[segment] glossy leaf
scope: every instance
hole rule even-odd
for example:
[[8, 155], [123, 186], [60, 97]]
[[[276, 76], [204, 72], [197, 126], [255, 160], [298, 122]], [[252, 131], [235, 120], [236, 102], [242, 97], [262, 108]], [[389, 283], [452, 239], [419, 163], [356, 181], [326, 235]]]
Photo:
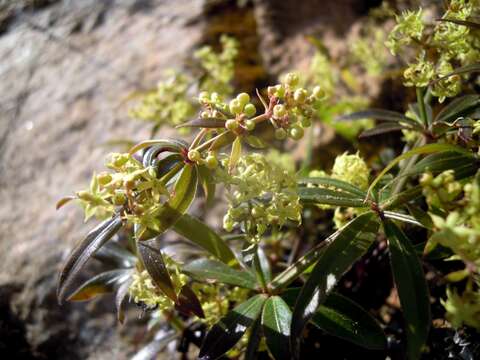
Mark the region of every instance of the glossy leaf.
[[331, 177], [308, 177], [306, 178], [302, 178], [298, 180], [298, 183], [304, 185], [310, 184], [315, 185], [319, 185], [324, 187], [337, 189], [345, 192], [351, 195], [358, 197], [362, 197], [362, 198], [366, 196], [366, 192], [351, 184], [342, 180], [330, 178]]
[[203, 311], [202, 307], [198, 298], [190, 287], [189, 285], [184, 285], [179, 293], [177, 302], [174, 307], [179, 311], [188, 316], [193, 314], [200, 318], [205, 318], [205, 315]]
[[124, 310], [125, 303], [129, 298], [129, 288], [133, 280], [133, 278], [129, 278], [128, 280], [121, 284], [116, 293], [115, 300], [116, 309], [117, 313], [117, 319], [120, 324], [123, 324], [125, 319]]
[[134, 266], [137, 261], [137, 259], [135, 255], [121, 246], [115, 241], [111, 241], [107, 243], [92, 256], [98, 260], [103, 262], [110, 263], [118, 267], [129, 268]]
[[155, 284], [164, 294], [174, 301], [177, 302], [177, 296], [172, 281], [160, 250], [157, 249], [143, 242], [138, 242], [138, 251], [141, 260], [145, 268]]
[[388, 123], [383, 123], [376, 126], [370, 129], [364, 130], [359, 136], [359, 138], [364, 138], [383, 134], [395, 131], [399, 131], [403, 129], [411, 129], [411, 128], [407, 126], [403, 126], [398, 124], [392, 123], [386, 122]]
[[406, 206], [410, 214], [427, 229], [433, 229], [434, 225], [432, 220], [429, 214], [423, 210], [418, 206], [413, 205], [409, 205], [407, 204]]
[[176, 223], [173, 228], [174, 231], [208, 252], [224, 263], [231, 266], [237, 263], [237, 261], [234, 254], [230, 248], [220, 236], [212, 229], [207, 225], [193, 216], [186, 214], [184, 214]]
[[419, 125], [412, 119], [407, 117], [401, 113], [387, 110], [379, 109], [369, 109], [371, 110], [360, 111], [338, 117], [335, 121], [347, 121], [368, 119], [372, 119], [386, 121], [390, 122], [410, 124], [415, 125]]
[[376, 215], [371, 212], [367, 212], [350, 221], [342, 230], [342, 231], [326, 249], [313, 269], [308, 279], [301, 290], [294, 308], [293, 315], [291, 333], [291, 347], [294, 357], [298, 358], [301, 336], [304, 328], [311, 319], [320, 305], [325, 301], [327, 295], [333, 288], [344, 273], [352, 266], [355, 261], [363, 255], [374, 241], [376, 237], [379, 225], [376, 219]]
[[431, 322], [428, 290], [421, 263], [411, 242], [394, 222], [385, 219], [384, 226], [385, 234], [388, 240], [391, 257], [391, 263], [393, 275], [398, 292], [406, 325], [407, 341], [407, 353], [409, 359], [420, 359], [421, 350], [427, 339]]
[[181, 124], [176, 126], [176, 128], [190, 127], [197, 128], [224, 128], [225, 126], [225, 120], [217, 118], [208, 118], [204, 119], [200, 118], [199, 119], [195, 119]]
[[411, 176], [421, 174], [427, 171], [431, 172], [435, 175], [447, 170], [453, 170], [457, 172], [463, 173], [464, 169], [468, 168], [472, 169], [472, 176], [478, 167], [478, 161], [472, 154], [468, 154], [456, 152], [449, 152], [447, 151], [428, 155], [413, 166], [413, 168], [406, 173], [407, 176]]
[[84, 283], [78, 288], [69, 296], [68, 300], [73, 301], [87, 301], [92, 299], [99, 295], [102, 295], [108, 293], [113, 292], [116, 285], [126, 279], [130, 274], [129, 270], [111, 270], [99, 274], [90, 279]]
[[401, 161], [409, 158], [415, 155], [429, 154], [441, 152], [453, 152], [462, 153], [468, 155], [470, 154], [470, 152], [461, 147], [447, 144], [435, 143], [418, 147], [411, 149], [413, 150], [408, 151], [397, 157], [386, 166], [375, 179], [371, 184], [368, 190], [370, 194], [372, 190], [388, 171], [389, 171]]
[[265, 303], [262, 314], [262, 324], [268, 350], [272, 355], [275, 360], [279, 360], [283, 359], [287, 360], [291, 359], [289, 344], [290, 331], [292, 316], [290, 308], [280, 296], [271, 296]]
[[57, 288], [57, 295], [59, 303], [61, 304], [71, 287], [76, 276], [86, 263], [90, 257], [118, 232], [122, 226], [122, 221], [119, 216], [117, 216], [101, 223], [88, 234], [85, 239], [80, 242], [73, 250], [66, 261], [60, 273]]
[[251, 289], [256, 289], [257, 286], [255, 277], [251, 272], [236, 270], [219, 261], [206, 259], [198, 259], [184, 266], [182, 271], [198, 281], [214, 280], [223, 283]]
[[217, 359], [229, 350], [240, 340], [243, 335], [254, 323], [260, 315], [262, 310], [263, 305], [267, 298], [262, 293], [249, 299], [236, 307], [232, 310], [216, 324], [211, 329], [207, 334], [200, 350], [199, 360], [212, 360]]
[[327, 205], [350, 207], [367, 207], [370, 206], [364, 202], [365, 198], [358, 196], [349, 194], [349, 193], [322, 188], [308, 187], [302, 187], [298, 189], [298, 194], [301, 201], [305, 203], [309, 203]]
[[234, 134], [230, 131], [225, 131], [213, 142], [209, 148], [209, 150], [214, 151], [222, 148], [229, 144], [230, 144], [237, 138], [235, 134]]
[[160, 139], [156, 140], [147, 140], [137, 144], [130, 149], [128, 153], [133, 154], [143, 149], [154, 146], [158, 146], [165, 151], [175, 152], [179, 153], [186, 149], [189, 146], [184, 142], [179, 140], [171, 139]]
[[177, 165], [183, 163], [184, 160], [181, 154], [171, 154], [169, 155], [164, 157], [163, 159], [159, 160], [153, 160], [151, 164], [155, 169], [157, 173], [157, 177], [160, 178], [162, 177], [169, 172]]
[[256, 360], [258, 357], [258, 350], [262, 337], [262, 332], [261, 319], [259, 316], [251, 328], [248, 342], [247, 347], [245, 351], [245, 360]]
[[330, 334], [348, 341], [365, 348], [377, 350], [384, 349], [386, 345], [386, 340], [384, 332], [376, 320], [360, 306], [348, 298], [337, 293], [331, 293], [327, 298], [324, 304], [320, 306], [318, 310], [311, 320], [313, 324]]
[[480, 105], [480, 95], [464, 95], [466, 96], [459, 97], [450, 102], [447, 106], [443, 108], [441, 112], [436, 116], [435, 122], [447, 122], [452, 121], [461, 116], [466, 115]]
[[[176, 147], [161, 145], [156, 145], [148, 148], [143, 155], [142, 159], [142, 163], [145, 168], [153, 165], [156, 160], [158, 155], [163, 152], [167, 151], [170, 152], [174, 149], [178, 149]], [[170, 157], [175, 158], [181, 157], [178, 153], [176, 154], [171, 154]]]
[[396, 194], [381, 202], [381, 206], [384, 210], [396, 208], [415, 199], [416, 199], [422, 195], [422, 187], [419, 185], [413, 187]]
[[413, 217], [409, 215], [391, 211], [384, 211], [383, 213], [386, 218], [400, 221], [414, 225], [423, 227], [423, 224], [419, 222]]

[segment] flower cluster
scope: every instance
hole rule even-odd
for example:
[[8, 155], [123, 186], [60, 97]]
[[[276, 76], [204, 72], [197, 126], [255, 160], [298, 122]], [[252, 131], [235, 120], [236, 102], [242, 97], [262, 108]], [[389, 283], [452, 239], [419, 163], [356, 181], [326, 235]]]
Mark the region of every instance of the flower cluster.
[[155, 211], [159, 209], [168, 197], [168, 190], [157, 176], [153, 168], [146, 168], [130, 154], [111, 153], [105, 166], [112, 171], [93, 175], [89, 190], [78, 191], [76, 195], [84, 209], [86, 219], [94, 216], [99, 219], [104, 219], [112, 216], [117, 209], [121, 211], [126, 219], [134, 223], [139, 223], [155, 229]]
[[[153, 309], [157, 308], [162, 311], [171, 310], [174, 308], [174, 301], [165, 295], [154, 283], [147, 270], [141, 270], [136, 269], [132, 277], [133, 280], [129, 288], [130, 297], [134, 300], [135, 303], [144, 305], [148, 308]], [[186, 284], [188, 279], [187, 276], [181, 273], [179, 266], [172, 258], [164, 254], [162, 254], [163, 259], [167, 268], [176, 293], [179, 294], [182, 287]]]
[[421, 40], [425, 26], [422, 19], [423, 15], [422, 8], [417, 11], [404, 11], [400, 16], [396, 16], [396, 25], [390, 33], [385, 44], [389, 49], [393, 55], [397, 54], [401, 48], [412, 43], [412, 42]]
[[219, 167], [216, 173], [217, 181], [224, 183], [228, 189], [229, 210], [224, 217], [224, 227], [227, 231], [231, 231], [237, 226], [242, 226], [243, 230], [255, 240], [265, 233], [270, 225], [281, 227], [289, 220], [299, 223], [301, 219], [301, 207], [296, 187], [296, 179], [294, 174], [277, 165], [269, 162], [260, 154], [249, 154], [240, 159], [234, 172], [231, 174]]
[[429, 172], [424, 173], [420, 179], [420, 183], [423, 188], [423, 193], [430, 208], [434, 207], [446, 209], [452, 208], [454, 200], [458, 198], [462, 191], [462, 187], [460, 183], [455, 181], [454, 170], [448, 170], [439, 174], [435, 177]]
[[458, 328], [465, 324], [480, 330], [480, 292], [467, 289], [460, 295], [456, 290], [447, 288], [447, 298], [444, 302], [442, 299], [442, 303], [446, 310], [446, 318], [451, 323], [454, 328]]

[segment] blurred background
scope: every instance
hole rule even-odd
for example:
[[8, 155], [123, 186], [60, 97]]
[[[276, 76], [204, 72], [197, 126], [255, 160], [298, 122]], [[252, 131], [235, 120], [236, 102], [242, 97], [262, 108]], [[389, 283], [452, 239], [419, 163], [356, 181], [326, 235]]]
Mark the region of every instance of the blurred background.
[[[113, 301], [109, 296], [87, 303], [57, 305], [55, 293], [56, 279], [62, 260], [77, 240], [84, 236], [90, 227], [83, 224], [82, 210], [71, 205], [57, 212], [54, 205], [61, 197], [86, 187], [93, 171], [102, 168], [105, 154], [111, 151], [112, 143], [133, 142], [150, 138], [151, 128], [129, 117], [130, 100], [138, 93], [154, 88], [169, 68], [182, 72], [189, 67], [195, 50], [204, 45], [220, 50], [219, 36], [226, 34], [238, 40], [239, 54], [235, 62], [235, 75], [232, 83], [236, 91], [252, 92], [275, 82], [279, 75], [290, 70], [310, 71], [312, 57], [324, 47], [328, 49], [328, 58], [341, 68], [349, 64], [352, 55], [351, 42], [372, 27], [370, 13], [387, 5], [400, 9], [412, 6], [411, 1], [351, 0], [118, 0], [0, 0], [0, 359], [127, 359], [141, 346], [145, 336], [145, 327], [137, 312], [129, 315], [129, 326], [117, 326]], [[361, 70], [348, 73], [340, 72], [340, 87], [365, 99], [362, 105], [381, 103], [384, 108], [400, 109], [408, 94], [400, 90], [390, 99], [391, 90], [402, 86], [377, 73]], [[327, 126], [320, 126], [315, 145], [328, 161], [352, 145], [345, 138], [334, 134]], [[386, 37], [391, 21], [374, 23], [373, 27]], [[157, 137], [173, 136], [172, 129], [159, 129]], [[373, 43], [364, 52], [375, 51]], [[303, 156], [300, 146], [298, 156]]]

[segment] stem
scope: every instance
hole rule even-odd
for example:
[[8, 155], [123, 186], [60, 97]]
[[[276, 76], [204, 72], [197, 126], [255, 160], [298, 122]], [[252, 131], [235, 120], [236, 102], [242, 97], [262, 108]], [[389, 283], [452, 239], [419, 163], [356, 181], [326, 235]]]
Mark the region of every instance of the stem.
[[228, 131], [221, 133], [212, 138], [195, 148], [194, 150], [196, 150], [200, 152], [206, 149], [212, 144], [219, 139], [224, 136], [228, 133], [231, 133], [231, 131]]
[[429, 127], [429, 123], [426, 112], [424, 97], [424, 93], [423, 88], [417, 88], [419, 87], [416, 88], [417, 102], [419, 107], [420, 115], [420, 116], [425, 128], [428, 129]]
[[196, 135], [189, 148], [190, 150], [196, 147], [201, 141], [207, 133], [208, 131], [208, 129], [204, 128], [203, 127], [197, 135]]

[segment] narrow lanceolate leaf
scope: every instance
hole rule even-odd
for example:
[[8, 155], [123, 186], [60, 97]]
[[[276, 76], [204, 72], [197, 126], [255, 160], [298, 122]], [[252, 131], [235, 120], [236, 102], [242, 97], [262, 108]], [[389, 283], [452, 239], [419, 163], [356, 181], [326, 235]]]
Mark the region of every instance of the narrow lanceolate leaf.
[[426, 228], [429, 229], [433, 229], [434, 225], [430, 215], [418, 206], [412, 205], [408, 205], [407, 203], [406, 207], [411, 215]]
[[187, 148], [188, 145], [182, 141], [173, 139], [159, 139], [155, 140], [147, 140], [137, 144], [130, 149], [128, 153], [133, 154], [140, 150], [150, 147], [154, 146], [158, 146], [165, 151], [175, 152], [179, 153], [183, 150]]
[[230, 144], [236, 139], [236, 135], [230, 131], [225, 131], [217, 137], [217, 139], [213, 142], [209, 148], [209, 150], [214, 151], [224, 147], [229, 144]]
[[267, 298], [264, 294], [259, 294], [240, 304], [231, 311], [215, 325], [211, 329], [206, 336], [200, 351], [199, 360], [213, 360], [217, 359], [229, 350], [240, 340], [243, 335], [254, 323], [260, 315], [263, 305]]
[[320, 305], [325, 301], [327, 295], [333, 288], [344, 273], [351, 267], [353, 263], [365, 253], [374, 241], [376, 237], [379, 225], [376, 219], [376, 215], [371, 212], [367, 212], [354, 219], [345, 226], [342, 231], [327, 248], [319, 259], [306, 282], [302, 288], [298, 297], [293, 313], [290, 342], [294, 358], [298, 358], [301, 336], [304, 328], [311, 319]]
[[129, 298], [128, 293], [129, 295], [129, 288], [134, 278], [130, 278], [125, 281], [125, 282], [121, 284], [116, 293], [115, 300], [116, 309], [117, 313], [117, 319], [120, 324], [123, 324], [125, 319], [124, 310], [125, 304], [128, 300]]
[[414, 225], [423, 227], [423, 224], [418, 221], [413, 217], [409, 215], [391, 211], [384, 211], [383, 213], [386, 218], [400, 221]]
[[98, 250], [119, 231], [122, 225], [122, 221], [119, 216], [114, 217], [114, 218], [104, 221], [91, 231], [74, 249], [69, 256], [63, 267], [59, 277], [57, 289], [57, 296], [60, 304], [62, 303], [71, 287], [76, 276], [86, 263], [91, 256]]
[[196, 280], [201, 281], [213, 280], [228, 284], [251, 289], [255, 289], [257, 286], [255, 277], [252, 273], [245, 271], [235, 270], [221, 262], [215, 260], [203, 259], [198, 259], [184, 266], [182, 270]]
[[446, 144], [434, 143], [418, 147], [406, 152], [399, 156], [389, 163], [375, 179], [371, 184], [368, 190], [369, 195], [372, 190], [388, 171], [389, 171], [401, 161], [409, 158], [415, 155], [419, 155], [436, 153], [443, 152], [451, 152], [462, 153], [466, 155], [470, 155], [470, 152], [464, 148], [458, 146]]
[[[185, 164], [179, 177], [175, 184], [172, 195], [169, 201], [161, 207], [156, 215], [155, 215], [158, 220], [158, 228], [155, 229], [157, 237], [175, 224], [188, 209], [195, 198], [198, 182], [198, 173], [196, 165]], [[138, 240], [145, 240], [152, 237], [146, 232], [136, 234]]]
[[282, 360], [280, 359], [291, 360], [289, 345], [290, 329], [291, 325], [292, 315], [290, 308], [280, 296], [271, 296], [265, 303], [262, 315], [262, 324], [268, 350], [272, 355], [275, 360]]
[[360, 306], [348, 298], [337, 293], [331, 293], [327, 298], [324, 304], [320, 306], [316, 314], [313, 316], [312, 323], [323, 330], [330, 334], [351, 342], [364, 348], [377, 350], [384, 349], [386, 345], [386, 340], [384, 332], [376, 320]]
[[475, 63], [477, 64], [472, 64], [460, 67], [451, 72], [446, 75], [439, 78], [435, 80], [430, 82], [430, 84], [433, 84], [437, 82], [447, 78], [451, 76], [456, 75], [464, 74], [474, 72], [480, 72], [480, 63]]
[[480, 105], [480, 95], [466, 95], [455, 99], [446, 106], [435, 118], [435, 122], [448, 122], [456, 120], [459, 116], [464, 116], [471, 112]]
[[78, 288], [69, 296], [68, 300], [75, 301], [85, 301], [90, 300], [99, 295], [102, 295], [108, 293], [113, 292], [116, 285], [126, 279], [130, 274], [129, 270], [111, 270], [99, 274], [90, 279], [84, 283]]
[[388, 123], [383, 123], [378, 125], [373, 128], [363, 131], [359, 136], [359, 138], [364, 138], [372, 136], [379, 135], [395, 131], [399, 131], [403, 129], [411, 129], [411, 127], [401, 125], [393, 123], [390, 123], [386, 122]]
[[385, 200], [381, 202], [381, 208], [385, 209], [385, 210], [389, 209], [393, 209], [401, 206], [411, 201], [416, 199], [422, 195], [422, 189], [421, 185], [417, 185], [392, 196]]
[[351, 207], [368, 207], [369, 205], [365, 203], [365, 198], [356, 195], [352, 195], [348, 193], [341, 191], [337, 191], [329, 189], [321, 188], [307, 187], [299, 188], [298, 193], [299, 197], [302, 202], [307, 203], [338, 206]]
[[414, 167], [405, 174], [407, 176], [411, 176], [421, 174], [426, 171], [430, 171], [435, 175], [447, 170], [453, 170], [456, 172], [463, 173], [465, 169], [470, 169], [475, 173], [478, 167], [478, 161], [472, 154], [468, 154], [456, 152], [449, 152], [447, 151], [428, 155], [417, 163]]
[[156, 160], [158, 155], [163, 152], [170, 152], [174, 151], [175, 153], [165, 157], [162, 161], [166, 163], [171, 162], [175, 159], [178, 161], [178, 159], [182, 159], [181, 155], [176, 151], [177, 147], [157, 145], [156, 146], [152, 146], [147, 149], [143, 155], [142, 159], [142, 163], [145, 168], [151, 166], [153, 166]]
[[214, 203], [216, 187], [216, 183], [213, 178], [212, 171], [205, 166], [203, 165], [198, 167], [199, 176], [199, 180], [202, 186], [205, 196], [205, 201], [207, 209], [211, 207]]
[[225, 120], [217, 118], [208, 118], [204, 119], [200, 118], [201, 119], [195, 119], [181, 124], [176, 126], [176, 128], [188, 127], [199, 128], [224, 128], [225, 126]]
[[387, 121], [391, 122], [415, 124], [415, 120], [407, 117], [401, 113], [387, 110], [379, 109], [371, 109], [369, 110], [360, 111], [338, 117], [335, 121], [349, 121], [356, 120], [371, 119]]
[[409, 359], [420, 359], [421, 350], [428, 336], [431, 320], [428, 290], [421, 263], [410, 241], [396, 224], [389, 220], [385, 220], [384, 225], [385, 234], [388, 240], [391, 257], [391, 264], [395, 282], [398, 292], [406, 325], [407, 341], [407, 351]]
[[182, 155], [178, 154], [171, 154], [167, 156], [160, 160], [153, 159], [150, 166], [153, 166], [156, 171], [157, 177], [161, 178], [171, 171], [172, 169], [183, 162], [183, 158]]
[[173, 228], [173, 230], [211, 254], [221, 261], [231, 266], [236, 264], [237, 261], [233, 252], [223, 239], [212, 229], [206, 224], [194, 217], [187, 214], [184, 214], [176, 223]]
[[342, 180], [325, 177], [309, 177], [305, 178], [298, 179], [298, 183], [302, 185], [306, 185], [310, 184], [315, 185], [319, 185], [325, 187], [342, 191], [350, 195], [362, 198], [366, 197], [366, 192], [351, 184]]
[[444, 18], [442, 19], [437, 19], [437, 21], [446, 22], [450, 22], [459, 25], [461, 25], [472, 28], [477, 30], [480, 29], [480, 23], [471, 21], [456, 19]]
[[145, 269], [146, 269], [156, 286], [167, 296], [174, 301], [177, 301], [177, 297], [171, 278], [167, 269], [160, 250], [157, 249], [143, 242], [138, 242], [138, 252]]
[[190, 287], [189, 285], [184, 285], [181, 290], [178, 296], [178, 300], [176, 304], [175, 303], [175, 308], [179, 311], [188, 316], [193, 314], [200, 318], [205, 318], [205, 315], [203, 311], [202, 307], [198, 298]]
[[56, 204], [56, 210], [58, 210], [64, 206], [65, 205], [72, 200], [76, 199], [76, 197], [74, 196], [68, 196], [59, 200]]
[[245, 360], [255, 360], [259, 357], [257, 352], [262, 338], [262, 332], [261, 319], [259, 316], [255, 322], [251, 328], [251, 329], [247, 346], [245, 353]]
[[237, 137], [233, 142], [230, 156], [228, 165], [230, 173], [235, 167], [237, 163], [240, 158], [242, 151], [241, 137]]
[[121, 246], [115, 241], [112, 241], [107, 243], [92, 256], [99, 261], [109, 263], [118, 267], [128, 268], [134, 266], [137, 261], [137, 259], [135, 255]]

